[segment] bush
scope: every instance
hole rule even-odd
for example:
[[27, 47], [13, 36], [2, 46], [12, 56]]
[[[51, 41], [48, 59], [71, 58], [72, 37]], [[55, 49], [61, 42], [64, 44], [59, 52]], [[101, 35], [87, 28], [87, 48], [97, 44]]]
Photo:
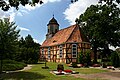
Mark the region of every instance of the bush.
[[112, 66], [112, 63], [111, 62], [107, 62], [107, 66]]
[[120, 59], [117, 52], [113, 52], [111, 55], [111, 62], [114, 67], [119, 67], [120, 65]]
[[80, 52], [79, 55], [79, 61], [78, 62], [82, 64], [84, 63], [84, 59], [83, 61], [84, 57], [84, 56], [82, 52]]
[[105, 62], [103, 62], [102, 65], [103, 68], [107, 68], [107, 63]]
[[64, 68], [62, 64], [58, 64], [57, 67], [58, 72], [60, 70], [64, 71]]
[[87, 66], [91, 65], [91, 52], [92, 51], [88, 50], [84, 53], [80, 52], [79, 57], [79, 61], [78, 62], [82, 64], [85, 63], [86, 65]]
[[77, 67], [77, 63], [76, 62], [72, 62], [72, 67]]
[[12, 60], [3, 60], [3, 67], [2, 65], [3, 71], [13, 71], [22, 69], [26, 66], [27, 66], [25, 63], [19, 62]]

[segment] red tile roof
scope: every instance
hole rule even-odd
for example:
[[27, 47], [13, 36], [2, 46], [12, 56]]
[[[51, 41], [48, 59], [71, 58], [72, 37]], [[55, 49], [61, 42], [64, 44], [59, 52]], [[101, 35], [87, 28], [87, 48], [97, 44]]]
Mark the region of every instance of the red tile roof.
[[88, 41], [82, 33], [80, 27], [77, 25], [72, 25], [72, 26], [59, 30], [53, 37], [45, 40], [41, 46], [41, 47], [50, 46], [51, 46], [64, 43], [67, 42], [88, 42]]

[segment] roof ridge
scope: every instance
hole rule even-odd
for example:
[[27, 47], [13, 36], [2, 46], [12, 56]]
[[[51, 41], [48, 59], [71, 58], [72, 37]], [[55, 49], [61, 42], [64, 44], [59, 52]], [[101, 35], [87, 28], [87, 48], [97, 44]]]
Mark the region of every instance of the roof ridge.
[[73, 30], [72, 29], [71, 33], [68, 38], [65, 42], [67, 42], [70, 37], [72, 34], [74, 30], [77, 26], [76, 24], [74, 25], [73, 25], [70, 27], [75, 26]]
[[74, 25], [76, 24], [72, 25], [68, 27], [61, 29], [59, 31], [70, 28], [71, 27], [76, 26]]

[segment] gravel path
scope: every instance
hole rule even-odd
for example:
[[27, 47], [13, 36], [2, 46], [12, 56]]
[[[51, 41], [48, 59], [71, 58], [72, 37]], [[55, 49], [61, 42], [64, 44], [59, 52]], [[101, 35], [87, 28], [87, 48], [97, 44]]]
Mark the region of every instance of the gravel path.
[[23, 71], [31, 69], [33, 65], [27, 65], [27, 66], [20, 70], [12, 71], [6, 71], [6, 73], [11, 73], [16, 72]]
[[120, 70], [110, 70], [110, 72], [99, 73], [89, 74], [72, 74], [71, 76], [77, 77], [78, 79], [78, 77], [83, 78], [89, 80], [120, 80]]
[[33, 65], [26, 65], [28, 66], [24, 67], [24, 69], [18, 71], [23, 71], [31, 69]]

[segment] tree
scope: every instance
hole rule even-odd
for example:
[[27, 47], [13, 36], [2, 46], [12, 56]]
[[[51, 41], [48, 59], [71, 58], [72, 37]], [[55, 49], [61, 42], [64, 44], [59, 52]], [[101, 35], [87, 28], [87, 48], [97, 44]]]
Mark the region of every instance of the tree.
[[114, 51], [111, 55], [111, 59], [112, 65], [116, 67], [120, 67], [120, 58], [118, 54], [118, 52]]
[[39, 49], [40, 45], [37, 43], [35, 43], [31, 35], [27, 34], [29, 35], [25, 37], [25, 40], [22, 36], [21, 39], [19, 41], [20, 53], [16, 55], [16, 60], [18, 61], [22, 61], [26, 63], [37, 63], [38, 62], [39, 54]]
[[29, 48], [34, 47], [34, 42], [32, 36], [28, 34], [29, 35], [25, 37], [25, 47]]
[[87, 9], [84, 14], [81, 14], [78, 20], [82, 26], [82, 28], [84, 32], [90, 41], [92, 45], [92, 48], [94, 52], [94, 59], [96, 63], [96, 54], [98, 49], [103, 49], [103, 52], [107, 54], [111, 53], [110, 52], [109, 47], [109, 45], [116, 47], [116, 46], [120, 46], [120, 20], [119, 13], [120, 15], [120, 10], [115, 4], [107, 5], [109, 4], [106, 4], [102, 5], [92, 5], [88, 8]]
[[1, 64], [1, 72], [2, 70], [2, 60], [5, 59], [13, 59], [14, 54], [17, 53], [18, 45], [17, 45], [19, 34], [20, 31], [18, 30], [16, 30], [17, 25], [16, 27], [15, 24], [16, 23], [10, 22], [9, 23], [9, 19], [5, 18], [7, 19], [1, 20], [0, 18], [0, 50]]
[[9, 22], [9, 19], [5, 18], [7, 19], [1, 20], [0, 21], [0, 45], [1, 43], [0, 47], [0, 51], [1, 49], [3, 53], [4, 50], [4, 53], [3, 58], [6, 58], [13, 59], [13, 55], [12, 54], [16, 53], [16, 51], [18, 48], [18, 38], [20, 35], [19, 34], [20, 30], [16, 30], [17, 27], [14, 22]]
[[[118, 3], [119, 5], [120, 1], [120, 0], [98, 0], [99, 3], [106, 2], [106, 4], [112, 4], [114, 2]], [[79, 0], [71, 0], [71, 3], [77, 2]]]
[[5, 11], [8, 11], [10, 7], [16, 7], [14, 8], [19, 9], [19, 5], [21, 5], [25, 6], [26, 4], [30, 4], [32, 6], [36, 6], [34, 5], [38, 3], [41, 4], [44, 2], [41, 0], [7, 0], [9, 1], [5, 0], [0, 0], [0, 8]]
[[106, 2], [108, 4], [112, 4], [114, 1], [119, 4], [120, 2], [120, 0], [99, 0], [99, 3], [102, 3], [102, 1]]

